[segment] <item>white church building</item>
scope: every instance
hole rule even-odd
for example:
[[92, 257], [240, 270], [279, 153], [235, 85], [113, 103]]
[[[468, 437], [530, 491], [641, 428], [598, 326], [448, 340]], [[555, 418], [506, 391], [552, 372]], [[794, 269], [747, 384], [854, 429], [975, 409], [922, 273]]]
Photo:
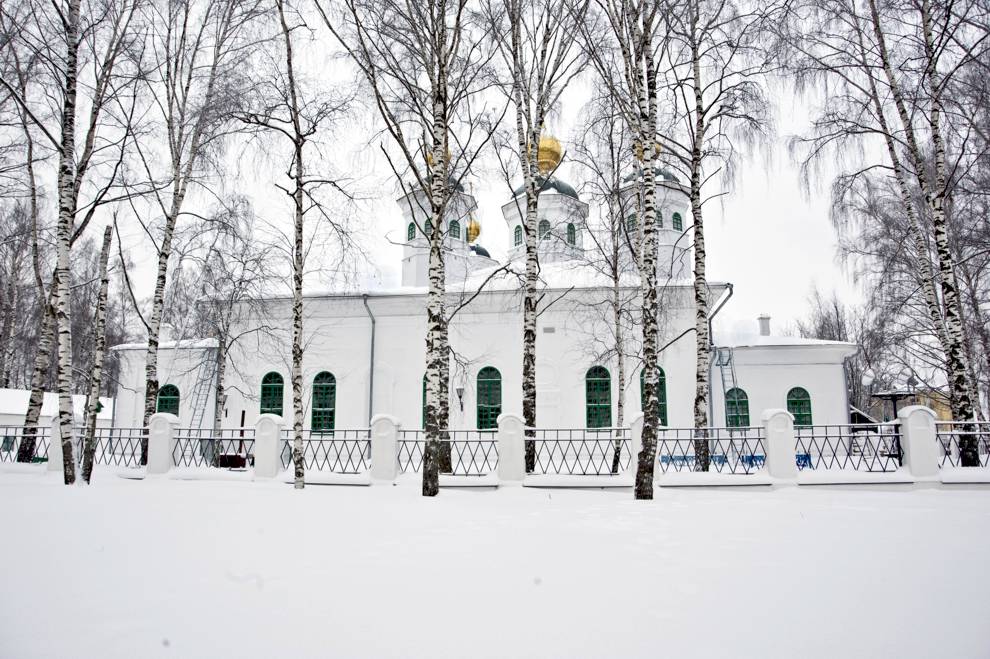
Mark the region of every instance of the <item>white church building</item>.
[[[399, 289], [305, 296], [304, 304], [305, 347], [303, 372], [306, 429], [366, 428], [374, 414], [392, 414], [404, 429], [422, 429], [426, 322], [427, 242], [416, 212], [423, 200], [414, 192], [397, 200], [402, 216], [395, 219], [404, 238]], [[611, 314], [605, 304], [613, 294], [613, 282], [590, 261], [589, 206], [564, 180], [543, 178], [539, 209], [539, 253], [544, 294], [537, 330], [537, 425], [545, 429], [617, 426], [617, 400], [624, 400], [625, 424], [641, 409], [640, 364], [636, 349], [639, 327], [629, 327], [625, 387], [618, 386], [616, 357], [601, 358], [612, 339]], [[500, 209], [510, 237], [506, 264], [495, 261], [478, 241], [481, 229], [473, 196], [457, 186], [444, 223], [448, 306], [452, 310], [484, 287], [451, 321], [450, 429], [489, 429], [502, 412], [522, 413], [522, 273], [526, 264], [520, 216], [526, 202], [521, 188]], [[771, 336], [768, 318], [762, 318], [751, 336], [712, 347], [710, 419], [713, 426], [758, 426], [763, 409], [789, 408], [799, 424], [839, 424], [849, 422], [843, 362], [857, 351], [855, 344]], [[684, 233], [690, 215], [687, 192], [672, 174], [658, 169], [658, 211], [661, 219], [658, 277], [663, 289], [661, 296], [661, 422], [670, 427], [692, 427], [695, 386], [695, 355], [693, 290]], [[252, 426], [260, 413], [277, 413], [291, 420], [290, 352], [291, 297], [268, 299], [263, 318], [249, 317], [244, 323], [285, 328], [284, 334], [256, 332], [236, 344], [227, 358], [226, 397], [221, 410], [222, 428]], [[177, 412], [182, 427], [210, 429], [214, 415], [215, 341], [205, 340], [164, 343], [159, 359], [160, 410]], [[143, 408], [145, 345], [134, 344], [114, 347], [122, 363], [114, 424], [120, 427], [140, 426]], [[730, 299], [733, 287], [728, 282], [710, 282], [713, 316]], [[631, 264], [619, 282], [622, 295], [635, 300], [640, 281]], [[635, 182], [630, 180], [625, 194], [635, 194]], [[626, 227], [635, 233], [634, 215]]]

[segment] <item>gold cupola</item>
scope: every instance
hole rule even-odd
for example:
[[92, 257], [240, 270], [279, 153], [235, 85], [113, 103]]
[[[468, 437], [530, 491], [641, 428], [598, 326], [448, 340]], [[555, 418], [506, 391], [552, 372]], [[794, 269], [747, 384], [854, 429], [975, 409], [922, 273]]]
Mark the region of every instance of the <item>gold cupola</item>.
[[[468, 220], [466, 225], [467, 241], [469, 244], [474, 243], [480, 234], [481, 230], [481, 225], [475, 216], [474, 211], [470, 211]], [[474, 199], [473, 192], [473, 183], [471, 183], [469, 187], [472, 200]]]
[[561, 161], [563, 153], [561, 143], [555, 138], [551, 136], [541, 136], [539, 143], [537, 158], [538, 167], [541, 174], [545, 176], [555, 169]]

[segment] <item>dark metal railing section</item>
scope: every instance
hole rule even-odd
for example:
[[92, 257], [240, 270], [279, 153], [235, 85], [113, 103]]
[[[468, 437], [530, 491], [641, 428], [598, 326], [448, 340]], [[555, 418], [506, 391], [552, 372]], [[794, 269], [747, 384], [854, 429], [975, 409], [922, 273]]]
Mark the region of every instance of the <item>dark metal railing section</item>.
[[743, 475], [751, 474], [764, 468], [766, 461], [764, 429], [760, 426], [745, 427], [675, 428], [662, 428], [658, 431], [657, 458], [662, 473], [702, 471], [704, 464], [699, 457], [707, 447], [708, 457], [708, 472]]
[[990, 466], [990, 422], [966, 422], [953, 421], [949, 422], [936, 422], [937, 439], [941, 455], [940, 467], [949, 466], [953, 467], [962, 466], [960, 454], [960, 449], [968, 444], [977, 450], [980, 466], [985, 467]]
[[[95, 435], [94, 464], [134, 468], [141, 467], [141, 455], [142, 439], [148, 435], [145, 428], [96, 428]], [[77, 443], [81, 451], [84, 431], [77, 429]]]
[[245, 469], [253, 464], [254, 456], [255, 428], [237, 428], [217, 430], [181, 428], [176, 431], [176, 444], [173, 454], [173, 465], [180, 467], [208, 467], [228, 469]]
[[630, 462], [629, 428], [561, 429], [548, 429], [530, 428], [526, 430], [525, 442], [532, 442], [535, 449], [535, 474], [589, 475], [610, 475], [619, 473], [626, 469]]
[[[21, 445], [24, 438], [24, 426], [0, 426], [0, 462], [16, 462]], [[34, 446], [28, 461], [35, 463], [47, 461], [48, 452], [50, 441], [50, 426], [38, 426], [36, 430]]]
[[[444, 470], [441, 462], [442, 473], [465, 476], [482, 476], [496, 471], [498, 462], [498, 447], [496, 431], [462, 430], [441, 431], [441, 443], [450, 445], [450, 471]], [[419, 473], [422, 469], [425, 446], [425, 432], [421, 430], [399, 430], [397, 457], [400, 471], [404, 473], [408, 471]]]
[[900, 467], [902, 457], [899, 438], [899, 426], [895, 424], [844, 424], [840, 425], [817, 425], [796, 427], [795, 459], [799, 470], [851, 470], [873, 472], [894, 472]]
[[[345, 429], [322, 431], [303, 430], [303, 453], [304, 463], [307, 470], [349, 474], [355, 474], [367, 471], [371, 464], [371, 450], [370, 429]], [[295, 432], [291, 429], [282, 430], [282, 448], [280, 456], [283, 468], [288, 469], [292, 461], [292, 447]]]

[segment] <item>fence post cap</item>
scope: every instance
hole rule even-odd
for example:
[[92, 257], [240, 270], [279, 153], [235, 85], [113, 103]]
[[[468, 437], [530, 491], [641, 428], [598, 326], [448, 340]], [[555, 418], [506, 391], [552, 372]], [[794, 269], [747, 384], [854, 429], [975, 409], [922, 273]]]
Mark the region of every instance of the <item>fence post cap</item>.
[[285, 421], [282, 416], [268, 413], [258, 415], [255, 425], [258, 426], [265, 422], [274, 423], [277, 427], [282, 427], [285, 425]]
[[169, 413], [163, 413], [159, 412], [152, 415], [149, 419], [149, 426], [156, 424], [157, 421], [163, 421], [174, 427], [179, 425], [180, 421], [176, 415]]
[[521, 416], [514, 413], [508, 412], [504, 412], [497, 417], [497, 425], [502, 425], [506, 421], [514, 421], [522, 424], [523, 420]]
[[380, 413], [373, 416], [370, 421], [369, 425], [374, 426], [381, 422], [388, 422], [397, 427], [397, 428], [401, 426], [401, 423], [397, 417], [388, 414]]
[[777, 408], [770, 408], [764, 410], [761, 414], [761, 421], [766, 422], [779, 415], [786, 415], [793, 423], [794, 419], [794, 415], [785, 409]]
[[929, 414], [933, 419], [937, 418], [936, 413], [929, 407], [921, 405], [911, 405], [898, 410], [897, 419], [906, 419], [914, 413], [920, 411]]

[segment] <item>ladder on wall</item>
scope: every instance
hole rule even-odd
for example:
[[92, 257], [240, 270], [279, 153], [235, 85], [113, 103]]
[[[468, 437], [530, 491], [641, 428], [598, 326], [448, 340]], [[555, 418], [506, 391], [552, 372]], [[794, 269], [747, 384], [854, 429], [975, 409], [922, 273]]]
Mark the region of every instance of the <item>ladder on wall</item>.
[[736, 374], [734, 366], [733, 350], [730, 346], [725, 348], [716, 348], [716, 364], [719, 368], [721, 377], [723, 397], [723, 406], [726, 399], [727, 392], [737, 386]]
[[196, 384], [192, 396], [192, 410], [191, 429], [202, 430], [208, 400], [212, 391], [217, 370], [217, 348], [204, 350], [204, 359], [199, 365]]

